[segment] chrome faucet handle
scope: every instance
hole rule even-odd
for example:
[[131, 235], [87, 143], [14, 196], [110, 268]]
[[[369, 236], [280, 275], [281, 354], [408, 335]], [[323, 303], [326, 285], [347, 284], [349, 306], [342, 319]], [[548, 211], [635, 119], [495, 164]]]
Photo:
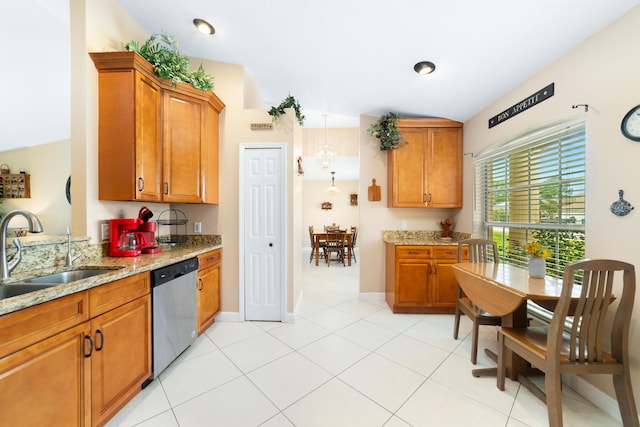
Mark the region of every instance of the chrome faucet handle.
[[21, 252], [21, 248], [20, 241], [18, 237], [15, 237], [12, 242], [15, 247], [17, 248], [17, 252], [8, 263], [8, 273], [9, 273], [15, 269], [15, 268], [21, 260], [22, 259]]

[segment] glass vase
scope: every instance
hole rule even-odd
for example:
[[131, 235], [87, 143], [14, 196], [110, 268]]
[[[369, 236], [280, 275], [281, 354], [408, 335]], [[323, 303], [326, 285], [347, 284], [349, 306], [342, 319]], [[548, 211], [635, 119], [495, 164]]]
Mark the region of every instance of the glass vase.
[[529, 276], [533, 278], [544, 278], [546, 269], [546, 260], [541, 257], [532, 257], [529, 259], [528, 268]]

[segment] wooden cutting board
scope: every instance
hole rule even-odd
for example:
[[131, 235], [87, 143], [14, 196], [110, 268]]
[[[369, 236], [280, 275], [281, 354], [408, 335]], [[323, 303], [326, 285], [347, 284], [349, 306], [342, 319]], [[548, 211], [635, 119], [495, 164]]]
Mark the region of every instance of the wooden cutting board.
[[380, 201], [381, 199], [381, 190], [380, 186], [376, 185], [376, 179], [372, 179], [372, 185], [368, 187], [368, 200], [371, 201]]

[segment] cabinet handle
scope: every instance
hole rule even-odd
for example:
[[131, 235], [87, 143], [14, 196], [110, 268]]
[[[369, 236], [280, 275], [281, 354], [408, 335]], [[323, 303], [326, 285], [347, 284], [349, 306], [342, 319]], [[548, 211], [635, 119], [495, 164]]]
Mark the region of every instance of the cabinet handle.
[[417, 251], [408, 251], [409, 254], [413, 255], [417, 255], [420, 253]]
[[432, 200], [432, 196], [431, 193], [428, 193], [427, 196], [427, 201], [429, 204]]
[[[104, 345], [104, 335], [101, 330], [96, 330], [96, 344], [95, 349], [96, 351], [100, 351], [103, 349]], [[100, 345], [98, 346], [97, 342], [98, 342], [97, 336], [101, 337], [100, 338]]]
[[427, 265], [428, 269], [427, 274], [431, 274], [432, 267], [431, 264], [429, 264]]
[[437, 264], [434, 264], [433, 267], [433, 274], [436, 275], [437, 275]]
[[198, 280], [199, 284], [198, 289], [200, 291], [202, 291], [204, 286], [203, 283], [203, 281], [200, 277]]
[[446, 255], [456, 255], [457, 253], [453, 251], [446, 251], [446, 253], [445, 251]]
[[427, 201], [427, 194], [425, 193], [423, 193], [423, 203], [425, 203], [426, 205]]
[[92, 336], [85, 335], [85, 343], [88, 339], [89, 345], [89, 351], [87, 354], [85, 351], [84, 357], [87, 358], [91, 357], [91, 356], [93, 352], [93, 341], [91, 337]]
[[165, 194], [168, 195], [169, 193], [169, 186], [168, 182], [165, 182]]
[[208, 261], [213, 261], [217, 258], [214, 256], [210, 256], [212, 257], [209, 257], [205, 260]]
[[141, 176], [139, 179], [138, 177], [138, 191], [142, 192], [144, 189], [144, 180]]

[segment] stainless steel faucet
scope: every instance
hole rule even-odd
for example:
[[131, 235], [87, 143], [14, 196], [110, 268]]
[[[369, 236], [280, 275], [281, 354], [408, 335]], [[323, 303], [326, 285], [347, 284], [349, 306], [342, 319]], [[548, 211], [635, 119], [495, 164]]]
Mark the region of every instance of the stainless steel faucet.
[[28, 231], [32, 233], [39, 233], [43, 231], [42, 225], [36, 216], [32, 213], [22, 210], [14, 210], [7, 213], [2, 219], [0, 223], [0, 279], [4, 279], [8, 278], [12, 270], [17, 266], [21, 259], [21, 249], [19, 239], [15, 238], [13, 241], [14, 246], [17, 248], [17, 252], [10, 262], [7, 258], [7, 231], [9, 223], [14, 216], [21, 216], [25, 217], [28, 223]]
[[65, 266], [68, 267], [72, 267], [74, 261], [80, 257], [80, 254], [76, 255], [77, 256], [72, 256], [71, 245], [71, 234], [70, 229], [71, 228], [67, 227], [67, 240], [68, 248], [67, 253], [65, 257]]

